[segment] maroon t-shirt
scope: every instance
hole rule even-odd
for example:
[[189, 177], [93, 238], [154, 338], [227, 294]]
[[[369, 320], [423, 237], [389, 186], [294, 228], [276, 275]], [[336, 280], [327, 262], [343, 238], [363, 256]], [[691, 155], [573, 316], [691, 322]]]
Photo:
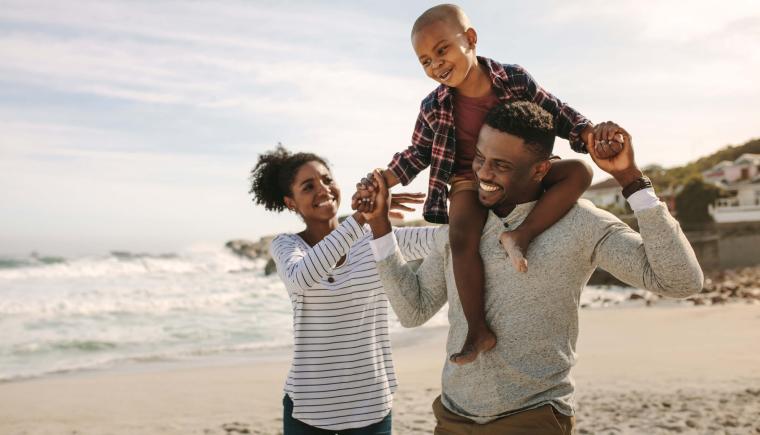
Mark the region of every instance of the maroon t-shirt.
[[475, 154], [475, 148], [480, 130], [484, 122], [485, 117], [489, 110], [496, 105], [499, 101], [493, 90], [486, 96], [473, 98], [454, 93], [454, 121], [456, 141], [456, 147], [454, 167], [454, 175], [471, 179], [475, 179], [472, 170], [472, 164]]

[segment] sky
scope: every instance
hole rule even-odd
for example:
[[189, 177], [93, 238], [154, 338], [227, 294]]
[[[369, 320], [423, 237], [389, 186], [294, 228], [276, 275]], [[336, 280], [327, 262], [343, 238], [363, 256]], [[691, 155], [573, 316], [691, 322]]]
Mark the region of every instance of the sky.
[[[282, 143], [290, 150], [315, 152], [327, 158], [346, 198], [359, 178], [370, 169], [386, 165], [394, 153], [408, 146], [420, 101], [437, 85], [425, 76], [410, 46], [409, 29], [420, 12], [437, 3], [425, 1], [72, 1], [0, 0], [0, 255], [90, 255], [116, 250], [162, 253], [287, 231], [300, 231], [302, 224], [295, 215], [270, 213], [250, 201], [248, 176], [259, 155]], [[632, 133], [638, 164], [680, 165], [730, 144], [740, 144], [760, 135], [760, 3], [755, 0], [699, 1], [596, 1], [498, 1], [461, 2], [479, 36], [477, 54], [524, 66], [542, 86], [596, 122], [613, 119]], [[558, 140], [554, 149], [561, 157], [590, 159], [572, 152], [565, 140]], [[426, 171], [409, 186], [398, 191], [426, 191]], [[595, 182], [606, 177], [597, 169]], [[340, 213], [350, 211], [345, 200]]]

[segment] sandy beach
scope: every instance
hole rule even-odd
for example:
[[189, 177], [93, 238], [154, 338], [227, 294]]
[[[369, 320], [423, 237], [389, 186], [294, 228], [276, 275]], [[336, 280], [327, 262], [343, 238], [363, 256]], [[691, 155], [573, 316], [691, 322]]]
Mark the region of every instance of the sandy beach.
[[[664, 303], [657, 306], [582, 310], [580, 339], [578, 345], [579, 361], [574, 371], [577, 387], [577, 431], [581, 434], [655, 434], [664, 433], [707, 434], [760, 434], [760, 305], [743, 303], [696, 307]], [[289, 362], [287, 353], [276, 352], [181, 364], [159, 363], [134, 368], [64, 375], [0, 384], [0, 434], [237, 434], [280, 434], [282, 388]], [[424, 328], [394, 338], [394, 354], [400, 385], [394, 404], [394, 432], [400, 434], [431, 433], [434, 425], [430, 404], [440, 392], [440, 373], [444, 357], [445, 328]]]

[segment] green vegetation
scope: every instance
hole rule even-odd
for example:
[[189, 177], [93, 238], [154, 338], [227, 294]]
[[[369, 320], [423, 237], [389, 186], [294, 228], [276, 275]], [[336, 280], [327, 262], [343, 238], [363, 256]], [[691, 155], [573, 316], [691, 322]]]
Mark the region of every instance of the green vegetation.
[[687, 181], [680, 193], [675, 198], [676, 215], [684, 230], [700, 230], [705, 229], [706, 224], [714, 222], [708, 211], [708, 206], [714, 203], [721, 193], [720, 189], [714, 185], [703, 182], [701, 177], [693, 177]]

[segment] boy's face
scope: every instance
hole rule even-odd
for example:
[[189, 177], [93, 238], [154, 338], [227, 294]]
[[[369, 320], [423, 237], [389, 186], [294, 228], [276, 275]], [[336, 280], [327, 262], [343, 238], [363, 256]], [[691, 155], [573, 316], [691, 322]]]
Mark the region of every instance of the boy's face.
[[434, 80], [442, 84], [455, 88], [462, 84], [468, 77], [472, 68], [478, 64], [475, 54], [475, 45], [477, 37], [475, 31], [471, 28], [464, 32], [445, 21], [435, 21], [422, 28], [412, 35], [412, 45], [427, 75]]

